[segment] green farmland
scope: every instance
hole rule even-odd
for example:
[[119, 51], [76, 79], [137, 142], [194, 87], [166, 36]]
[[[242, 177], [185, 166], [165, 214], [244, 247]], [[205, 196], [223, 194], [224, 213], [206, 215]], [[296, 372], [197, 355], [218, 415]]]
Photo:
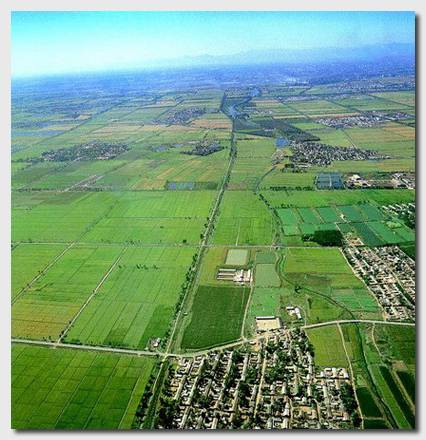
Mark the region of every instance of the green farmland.
[[248, 290], [243, 288], [222, 287], [200, 286], [197, 290], [192, 308], [192, 315], [189, 324], [186, 328], [183, 336], [182, 347], [189, 349], [197, 349], [206, 348], [234, 341], [240, 337], [243, 322], [242, 320], [244, 311], [248, 297]]
[[151, 358], [142, 358], [131, 356], [59, 348], [55, 350], [41, 347], [18, 344], [12, 346], [12, 429], [59, 429], [63, 430], [78, 429], [130, 429], [139, 400], [138, 397], [144, 390], [155, 361]]
[[[333, 428], [340, 429], [414, 429], [416, 422], [416, 344], [415, 317], [388, 316], [388, 311], [415, 310], [414, 278], [408, 279], [416, 255], [415, 114], [414, 76], [396, 73], [353, 78], [341, 65], [333, 74], [333, 83], [325, 83], [325, 74], [259, 67], [213, 72], [184, 70], [177, 75], [167, 72], [93, 79], [88, 73], [70, 82], [57, 79], [18, 82], [12, 93], [11, 207], [12, 427], [19, 430], [58, 429], [64, 430], [179, 429], [181, 424], [192, 428], [241, 429], [267, 426], [301, 429]], [[339, 173], [344, 188], [319, 190], [316, 181], [322, 173]], [[339, 387], [333, 379], [327, 382], [331, 392], [325, 399], [321, 373], [326, 368], [346, 369]], [[382, 186], [351, 187], [349, 178], [356, 174]], [[351, 254], [373, 251], [377, 260], [353, 262]], [[378, 260], [390, 269], [376, 281]], [[345, 394], [340, 403], [327, 407], [332, 398]], [[213, 407], [220, 416], [204, 417]]]

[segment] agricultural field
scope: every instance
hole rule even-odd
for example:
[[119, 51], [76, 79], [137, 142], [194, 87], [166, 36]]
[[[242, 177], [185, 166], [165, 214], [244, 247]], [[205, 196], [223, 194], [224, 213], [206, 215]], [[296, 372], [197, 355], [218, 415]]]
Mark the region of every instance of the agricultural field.
[[201, 286], [197, 289], [191, 311], [192, 316], [189, 324], [185, 329], [182, 342], [182, 348], [189, 349], [199, 349], [212, 347], [234, 341], [240, 337], [243, 323], [243, 315], [248, 297], [248, 291], [246, 288], [234, 287], [223, 287]]
[[[301, 293], [315, 298], [320, 297], [324, 300], [326, 309], [330, 307], [347, 317], [357, 317], [361, 319], [381, 319], [381, 312], [378, 304], [361, 279], [355, 276], [345, 258], [339, 249], [335, 248], [288, 248], [284, 254], [284, 261], [281, 269], [285, 280], [291, 284]], [[311, 317], [310, 322], [320, 322], [326, 320], [327, 312], [325, 316], [317, 315], [315, 321]], [[313, 299], [309, 298], [308, 303]]]
[[276, 210], [282, 224], [282, 228], [285, 235], [297, 235], [312, 234], [316, 231], [327, 230], [335, 230], [339, 229], [344, 233], [352, 232], [361, 238], [364, 243], [370, 246], [378, 246], [388, 244], [398, 244], [414, 241], [414, 232], [401, 222], [398, 221], [394, 222], [392, 217], [384, 215], [377, 206], [368, 204], [361, 204], [359, 205], [346, 205], [331, 207], [305, 208], [279, 208]]
[[[262, 69], [244, 80], [184, 72], [172, 81], [167, 73], [156, 78], [126, 78], [119, 90], [109, 79], [95, 84], [82, 78], [75, 89], [65, 82], [52, 87], [41, 82], [18, 89], [12, 95], [11, 201], [12, 426], [16, 429], [130, 429], [158, 426], [159, 414], [166, 417], [164, 392], [176, 363], [214, 355], [214, 350], [262, 349], [263, 329], [256, 318], [273, 319], [283, 331], [305, 329], [317, 370], [332, 367], [346, 368], [355, 392], [361, 429], [412, 429], [415, 425], [416, 328], [405, 322], [390, 322], [368, 283], [368, 275], [356, 272], [346, 252], [349, 245], [378, 249], [396, 245], [415, 261], [415, 186], [318, 190], [317, 177], [324, 173], [338, 173], [344, 182], [350, 175], [403, 175], [408, 179], [415, 179], [415, 96], [411, 77], [392, 76], [324, 84], [309, 80], [265, 75]], [[320, 164], [297, 158], [297, 143], [308, 148], [316, 145], [336, 155]], [[355, 149], [379, 154], [378, 158], [366, 159], [357, 152], [348, 157], [344, 154]], [[239, 79], [248, 74], [238, 70]]]
[[66, 248], [64, 245], [60, 244], [39, 244], [35, 245], [27, 244], [20, 244], [12, 249], [12, 272], [11, 276], [12, 286], [12, 301], [15, 301], [18, 296], [22, 294], [29, 285], [47, 268], [53, 259], [60, 257], [62, 253]]
[[187, 269], [191, 262], [195, 249], [188, 247], [183, 248], [175, 247], [166, 248], [157, 247], [153, 248], [127, 248], [117, 265], [103, 284], [96, 296], [84, 310], [75, 324], [68, 332], [64, 340], [73, 343], [79, 343], [95, 345], [104, 345], [144, 349], [151, 339], [159, 338], [163, 339], [168, 329]]
[[85, 245], [75, 245], [69, 249], [54, 265], [21, 294], [13, 304], [12, 309], [12, 336], [22, 338], [56, 340], [61, 336], [63, 331], [95, 289], [100, 285], [105, 275], [117, 260], [124, 248], [116, 246], [100, 247]]
[[349, 354], [356, 378], [356, 387], [361, 406], [361, 410], [364, 417], [364, 423], [375, 423], [396, 428], [407, 429], [413, 428], [415, 424], [414, 413], [415, 398], [414, 389], [415, 365], [414, 361], [415, 355], [415, 328], [411, 326], [392, 326], [380, 324], [364, 324], [358, 325], [346, 324], [341, 326], [346, 347]]
[[331, 325], [322, 328], [310, 329], [307, 330], [307, 334], [310, 341], [313, 344], [315, 352], [315, 359], [318, 364], [323, 367], [329, 367], [331, 364], [339, 367], [348, 367], [348, 362], [342, 342], [342, 338], [339, 329], [336, 325]]
[[213, 244], [240, 245], [271, 244], [273, 235], [273, 226], [272, 215], [265, 205], [256, 195], [251, 192], [245, 191], [230, 191], [225, 193], [217, 225], [214, 232], [213, 239]]
[[48, 348], [14, 343], [12, 347], [12, 429], [98, 429], [131, 429], [134, 415], [139, 402], [139, 395], [143, 393], [155, 362], [153, 358], [59, 348], [53, 350]]

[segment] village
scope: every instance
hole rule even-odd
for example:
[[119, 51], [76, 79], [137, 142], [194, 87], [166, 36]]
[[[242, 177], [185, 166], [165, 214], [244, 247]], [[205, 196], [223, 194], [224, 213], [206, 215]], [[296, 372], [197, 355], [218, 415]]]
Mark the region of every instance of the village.
[[396, 246], [386, 246], [373, 249], [362, 247], [350, 246], [343, 249], [349, 262], [358, 276], [362, 278], [376, 298], [383, 309], [385, 319], [395, 321], [415, 321], [415, 262]]
[[171, 112], [166, 113], [165, 115], [158, 120], [158, 122], [163, 124], [170, 125], [179, 125], [187, 123], [189, 121], [202, 115], [206, 112], [205, 108], [195, 107], [188, 107], [190, 108], [181, 109]]
[[334, 161], [357, 160], [370, 160], [387, 159], [389, 156], [384, 156], [372, 150], [365, 150], [355, 147], [345, 147], [347, 148], [338, 147], [316, 142], [300, 142], [292, 141], [289, 146], [293, 154], [291, 157], [292, 162], [296, 164], [306, 164], [320, 166], [328, 166]]
[[386, 113], [376, 111], [366, 112], [362, 114], [352, 116], [332, 117], [326, 117], [318, 119], [315, 121], [328, 127], [339, 129], [342, 128], [348, 128], [355, 127], [368, 128], [380, 125], [388, 121], [392, 121], [396, 122], [402, 120], [412, 118], [412, 116], [403, 112], [396, 112]]
[[408, 227], [415, 228], [416, 220], [416, 208], [414, 203], [402, 203], [398, 204], [394, 204], [381, 207], [385, 213], [390, 214], [402, 219]]
[[39, 158], [33, 158], [29, 160], [34, 163], [39, 162], [59, 162], [78, 161], [101, 160], [110, 160], [130, 149], [129, 145], [122, 143], [116, 143], [96, 141], [85, 143], [68, 148], [62, 148], [55, 150], [47, 151], [43, 152]]
[[344, 368], [329, 367], [321, 369], [315, 366], [313, 350], [304, 331], [299, 329], [290, 330], [283, 328], [265, 332], [254, 341], [238, 349], [221, 351], [212, 351], [207, 354], [193, 357], [179, 357], [175, 365], [170, 366], [162, 393], [157, 428], [178, 429], [318, 429], [349, 429], [357, 426], [358, 414], [348, 371]]

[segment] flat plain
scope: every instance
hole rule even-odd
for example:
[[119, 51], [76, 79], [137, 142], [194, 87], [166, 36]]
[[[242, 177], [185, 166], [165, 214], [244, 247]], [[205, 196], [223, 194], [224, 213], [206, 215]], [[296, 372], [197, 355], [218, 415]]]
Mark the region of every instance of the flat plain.
[[[351, 371], [363, 428], [413, 428], [415, 423], [415, 330], [411, 322], [389, 323], [365, 278], [356, 273], [343, 251], [349, 244], [372, 250], [394, 246], [415, 259], [415, 227], [404, 214], [416, 201], [414, 186], [389, 188], [389, 182], [402, 174], [408, 179], [415, 173], [415, 89], [400, 84], [410, 84], [411, 77], [369, 78], [364, 83], [298, 84], [264, 84], [214, 83], [198, 77], [178, 83], [167, 81], [141, 93], [141, 83], [129, 84], [123, 93], [107, 82], [101, 95], [82, 79], [80, 86], [86, 97], [82, 102], [66, 84], [58, 85], [63, 104], [58, 105], [57, 92], [47, 84], [27, 84], [16, 90], [12, 98], [12, 427], [19, 429], [120, 429], [141, 428], [140, 413], [154, 420], [168, 360], [260, 341], [255, 317], [279, 317], [285, 328], [305, 328], [318, 367], [344, 367]], [[308, 140], [337, 148], [340, 155], [326, 164], [298, 164], [294, 144]], [[316, 187], [319, 173], [338, 173], [344, 183], [354, 174], [373, 182], [388, 182], [374, 187], [323, 190]], [[378, 159], [341, 158], [351, 148], [380, 154]], [[342, 236], [340, 244], [315, 241], [323, 232]], [[380, 122], [358, 123], [373, 112], [382, 115]], [[243, 270], [249, 278], [244, 281], [232, 277]], [[104, 156], [94, 153], [101, 145]]]

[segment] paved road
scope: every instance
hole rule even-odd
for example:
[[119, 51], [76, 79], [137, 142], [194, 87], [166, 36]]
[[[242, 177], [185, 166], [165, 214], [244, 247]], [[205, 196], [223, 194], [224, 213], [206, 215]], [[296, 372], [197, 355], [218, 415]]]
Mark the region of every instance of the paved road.
[[365, 323], [390, 325], [409, 326], [414, 326], [417, 324], [413, 323], [403, 322], [391, 321], [369, 320], [338, 320], [334, 321], [329, 321], [315, 324], [311, 324], [300, 327], [303, 329], [306, 329], [326, 326], [329, 325], [337, 324], [354, 323]]
[[[217, 195], [213, 209], [209, 217], [207, 225], [204, 232], [202, 240], [199, 246], [199, 250], [197, 254], [197, 260], [194, 267], [196, 272], [192, 285], [186, 291], [183, 298], [178, 312], [175, 319], [169, 338], [166, 349], [167, 353], [174, 342], [174, 339], [178, 324], [181, 320], [182, 314], [185, 308], [186, 300], [197, 284], [199, 273], [200, 275], [200, 267], [203, 254], [203, 249], [208, 247], [208, 241], [212, 232], [212, 229], [216, 219], [222, 200], [231, 172], [235, 158], [231, 151], [226, 172], [222, 180], [220, 188]], [[233, 137], [231, 143], [235, 142]]]
[[[248, 343], [255, 342], [268, 336], [268, 333], [264, 333], [251, 338], [244, 338], [230, 343], [217, 346], [202, 350], [186, 353], [160, 352], [156, 352], [144, 350], [130, 349], [91, 345], [77, 344], [28, 339], [14, 338], [10, 339], [12, 343], [18, 343], [45, 346], [56, 348], [67, 348], [107, 352], [126, 354], [141, 356], [151, 356], [163, 358], [172, 357], [193, 357], [207, 354], [212, 351], [223, 350]], [[307, 329], [339, 324], [356, 323], [363, 323], [405, 326], [415, 326], [415, 323], [396, 322], [372, 320], [336, 320], [302, 326], [301, 329]]]
[[16, 338], [12, 338], [12, 343], [19, 343], [35, 345], [48, 346], [54, 348], [67, 348], [87, 350], [118, 353], [125, 354], [138, 355], [157, 356], [161, 355], [160, 353], [143, 350], [127, 349], [110, 347], [100, 346], [84, 345], [68, 343], [57, 342], [37, 340], [21, 339]]

